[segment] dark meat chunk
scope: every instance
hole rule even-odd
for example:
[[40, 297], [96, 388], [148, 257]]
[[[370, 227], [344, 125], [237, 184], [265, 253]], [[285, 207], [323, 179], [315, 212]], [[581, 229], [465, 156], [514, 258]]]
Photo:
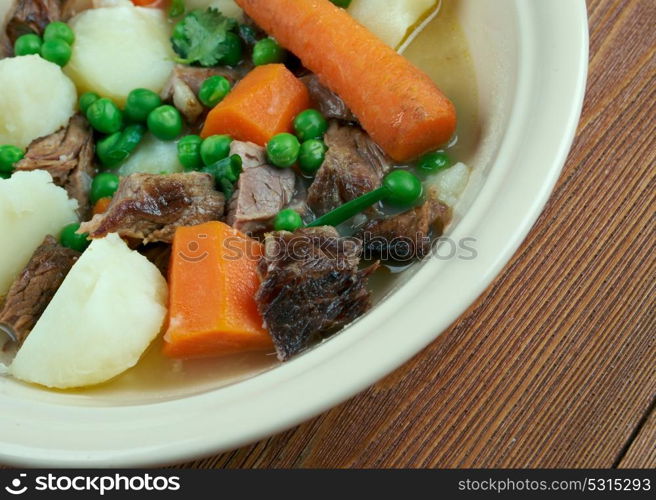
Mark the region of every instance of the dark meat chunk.
[[368, 221], [355, 236], [363, 240], [363, 259], [377, 259], [401, 262], [409, 262], [415, 259], [420, 259], [428, 255], [431, 249], [431, 235], [440, 237], [451, 216], [449, 207], [431, 197], [423, 204], [403, 213], [377, 220]]
[[272, 228], [272, 221], [279, 211], [291, 203], [297, 191], [297, 177], [291, 169], [279, 169], [266, 164], [266, 156], [264, 148], [251, 143], [233, 141], [231, 148], [231, 154], [239, 154], [242, 158], [242, 165], [243, 171], [239, 178], [237, 189], [230, 201], [228, 212], [227, 221], [234, 228], [250, 235], [256, 235]]
[[201, 86], [204, 81], [211, 76], [220, 75], [225, 77], [233, 84], [243, 76], [239, 70], [224, 68], [206, 68], [177, 65], [173, 70], [161, 94], [162, 99], [166, 101], [171, 101], [181, 112], [190, 123], [196, 123], [205, 111], [204, 106], [197, 97]]
[[370, 296], [367, 287], [368, 276], [377, 268], [377, 263], [365, 270], [358, 270], [361, 248], [359, 240], [341, 238], [335, 229], [331, 227], [301, 229], [295, 233], [283, 232], [270, 233], [266, 235], [264, 256], [260, 262], [258, 272], [261, 279], [261, 285], [256, 295], [258, 308], [273, 339], [279, 359], [284, 361], [304, 349], [318, 336], [329, 333], [345, 326], [366, 312], [371, 307]]
[[11, 286], [0, 314], [0, 324], [10, 328], [16, 336], [19, 344], [23, 342], [36, 323], [56, 292], [71, 268], [80, 255], [77, 251], [62, 247], [53, 236], [47, 236], [43, 242], [36, 250], [27, 265]]
[[339, 96], [326, 87], [321, 83], [316, 75], [312, 74], [301, 77], [301, 79], [308, 89], [312, 102], [321, 112], [327, 119], [336, 119], [349, 122], [357, 122], [357, 119]]
[[3, 44], [3, 51], [8, 55], [13, 54], [13, 45], [18, 37], [25, 34], [34, 33], [42, 35], [47, 24], [61, 19], [61, 0], [16, 0], [15, 5], [8, 14]]
[[91, 221], [82, 224], [81, 231], [86, 232], [93, 238], [101, 238], [114, 231], [123, 237], [139, 240], [143, 243], [160, 242], [171, 243], [176, 228], [180, 226], [192, 226], [219, 219], [223, 216], [225, 200], [223, 194], [215, 190], [212, 175], [193, 171], [193, 173], [163, 175], [143, 174], [133, 174], [121, 179], [119, 187], [105, 213], [95, 215]]
[[325, 136], [325, 141], [328, 148], [325, 160], [308, 191], [308, 204], [318, 217], [349, 201], [377, 188], [381, 185], [382, 178], [391, 166], [391, 162], [375, 143], [360, 128], [348, 126], [341, 126], [336, 123], [332, 123]]
[[67, 126], [52, 134], [35, 140], [28, 147], [24, 158], [17, 164], [16, 169], [25, 171], [40, 169], [48, 171], [53, 178], [55, 184], [66, 189], [70, 197], [78, 201], [78, 212], [83, 219], [89, 212], [89, 192], [94, 171], [93, 161], [94, 149], [92, 131], [87, 119], [80, 115], [74, 115]]
[[168, 277], [168, 271], [172, 249], [171, 244], [161, 243], [154, 243], [147, 245], [138, 247], [137, 250], [159, 269], [164, 277]]

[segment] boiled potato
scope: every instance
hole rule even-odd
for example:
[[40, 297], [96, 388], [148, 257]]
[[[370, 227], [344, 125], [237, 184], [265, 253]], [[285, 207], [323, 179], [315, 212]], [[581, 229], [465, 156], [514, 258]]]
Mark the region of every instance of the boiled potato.
[[243, 20], [243, 10], [236, 4], [234, 0], [187, 0], [186, 3], [187, 10], [201, 9], [205, 9], [208, 7], [215, 7], [221, 11], [225, 16], [234, 18], [239, 20]]
[[451, 167], [437, 174], [428, 180], [429, 184], [437, 187], [439, 200], [453, 208], [464, 191], [468, 183], [470, 175], [469, 167], [463, 163], [457, 163]]
[[85, 11], [74, 17], [69, 23], [76, 36], [71, 59], [64, 70], [75, 83], [80, 93], [91, 91], [112, 99], [123, 107], [128, 94], [136, 88], [146, 88], [158, 93], [162, 90], [174, 66], [170, 39], [170, 26], [163, 11], [159, 9], [140, 8], [129, 5], [93, 9]]
[[122, 176], [126, 176], [134, 173], [167, 174], [181, 172], [184, 170], [178, 159], [177, 146], [177, 141], [161, 141], [148, 133], [135, 151], [124, 164], [120, 166], [118, 173]]
[[0, 180], [0, 232], [2, 243], [2, 257], [0, 261], [0, 297], [7, 293], [13, 281], [26, 265], [35, 250], [42, 242], [46, 235], [50, 234], [57, 237], [64, 226], [77, 220], [76, 210], [78, 205], [77, 201], [69, 199], [65, 190], [53, 184], [51, 175], [42, 169], [28, 172], [15, 172], [10, 179]]
[[159, 270], [142, 255], [129, 249], [125, 242], [115, 233], [93, 241], [73, 267], [43, 314], [18, 352], [10, 368], [11, 374], [24, 381], [61, 389], [87, 386], [107, 381], [135, 365], [162, 327], [166, 315], [167, 285]]
[[413, 30], [418, 25], [438, 8], [440, 0], [353, 0], [348, 10], [353, 17], [369, 29], [390, 46], [398, 49]]
[[56, 64], [51, 63], [35, 55], [9, 58], [0, 60], [0, 144], [11, 144], [24, 149], [32, 140], [52, 133], [67, 124], [75, 109], [77, 98], [75, 86]]

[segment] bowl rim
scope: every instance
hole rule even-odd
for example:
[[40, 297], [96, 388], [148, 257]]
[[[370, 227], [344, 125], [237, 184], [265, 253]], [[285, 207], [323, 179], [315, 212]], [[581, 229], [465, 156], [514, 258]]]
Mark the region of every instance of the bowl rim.
[[[149, 466], [184, 461], [233, 449], [297, 425], [357, 394], [402, 364], [430, 343], [467, 309], [509, 261], [541, 213], [560, 174], [573, 141], [581, 113], [586, 86], [588, 63], [588, 26], [585, 0], [557, 0], [528, 3], [514, 0], [519, 17], [520, 54], [519, 73], [511, 120], [497, 157], [504, 157], [505, 166], [495, 167], [493, 181], [487, 181], [470, 208], [453, 231], [452, 238], [476, 233], [484, 256], [471, 265], [430, 260], [406, 284], [386, 299], [386, 307], [379, 307], [353, 325], [347, 335], [340, 335], [302, 356], [261, 375], [213, 391], [170, 401], [123, 407], [75, 407], [16, 399], [0, 392], [0, 463], [28, 466], [88, 467]], [[558, 61], [558, 85], [570, 92], [566, 95], [535, 83], [541, 69], [534, 57], [538, 49], [551, 51], [549, 60]], [[529, 28], [536, 29], [537, 10], [541, 12], [539, 30], [557, 26], [562, 37], [574, 45], [552, 44], [547, 48], [537, 46]], [[527, 161], [525, 144], [538, 144], [544, 153], [526, 173], [510, 172], [510, 165]], [[494, 236], [484, 222], [492, 213], [513, 226], [502, 239]], [[448, 295], [444, 289], [425, 293], [437, 271], [446, 282], [458, 283], [460, 288]], [[448, 311], [435, 319], [426, 315], [438, 300], [449, 299]], [[523, 111], [536, 104], [536, 86], [541, 88], [539, 107], [545, 115], [528, 117]], [[539, 135], [556, 125], [560, 128], [545, 139]], [[403, 343], [395, 343], [396, 332], [403, 332]], [[378, 361], [360, 369], [373, 355]], [[513, 193], [512, 203], [502, 194]], [[516, 195], [520, 182], [526, 189]], [[534, 171], [540, 174], [536, 180], [529, 177]]]

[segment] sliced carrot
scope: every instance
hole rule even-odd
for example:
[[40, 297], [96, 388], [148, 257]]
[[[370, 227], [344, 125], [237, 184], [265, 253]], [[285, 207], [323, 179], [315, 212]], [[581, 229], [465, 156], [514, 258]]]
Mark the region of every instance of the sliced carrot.
[[92, 210], [92, 214], [95, 215], [101, 214], [107, 211], [108, 208], [111, 203], [113, 197], [103, 197], [98, 200], [94, 205]]
[[165, 1], [166, 0], [132, 0], [132, 3], [137, 6], [146, 7], [164, 7]]
[[298, 56], [306, 67], [318, 75], [321, 82], [340, 96], [358, 118], [364, 128], [379, 145], [396, 161], [405, 162], [442, 145], [450, 139], [456, 128], [456, 114], [454, 105], [426, 75], [352, 18], [345, 10], [337, 7], [329, 0], [237, 0], [237, 2], [254, 21], [277, 40], [283, 46]]
[[293, 120], [296, 115], [310, 106], [309, 93], [304, 84], [298, 79], [282, 64], [271, 64], [257, 67], [241, 80], [222, 102], [210, 111], [201, 134], [203, 138], [217, 134], [227, 134], [238, 140], [252, 142], [264, 146], [274, 135], [285, 132], [291, 132]]
[[171, 262], [169, 269], [169, 318], [165, 341], [164, 354], [176, 358], [193, 358], [219, 356], [243, 352], [273, 349], [271, 337], [263, 327], [263, 320], [257, 309], [254, 297], [259, 285], [256, 269], [263, 250], [261, 244], [221, 222], [210, 222], [202, 225], [177, 228], [173, 243]]

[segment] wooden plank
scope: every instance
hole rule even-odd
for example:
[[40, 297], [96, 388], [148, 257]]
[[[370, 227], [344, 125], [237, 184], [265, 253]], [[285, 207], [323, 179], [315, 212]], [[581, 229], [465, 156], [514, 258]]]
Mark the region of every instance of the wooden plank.
[[636, 435], [635, 439], [631, 442], [626, 452], [618, 464], [619, 468], [641, 468], [652, 469], [656, 468], [656, 408], [652, 408], [651, 412], [645, 419], [644, 423], [640, 428]]
[[656, 3], [651, 0], [589, 1], [591, 28], [591, 69], [588, 95], [578, 137], [564, 172], [542, 217], [503, 274], [452, 328], [403, 368], [352, 400], [299, 427], [237, 451], [187, 464], [196, 467], [601, 467], [654, 464], [654, 425], [652, 417], [629, 446], [656, 394], [656, 263], [655, 256], [656, 146], [654, 119], [656, 115]]

